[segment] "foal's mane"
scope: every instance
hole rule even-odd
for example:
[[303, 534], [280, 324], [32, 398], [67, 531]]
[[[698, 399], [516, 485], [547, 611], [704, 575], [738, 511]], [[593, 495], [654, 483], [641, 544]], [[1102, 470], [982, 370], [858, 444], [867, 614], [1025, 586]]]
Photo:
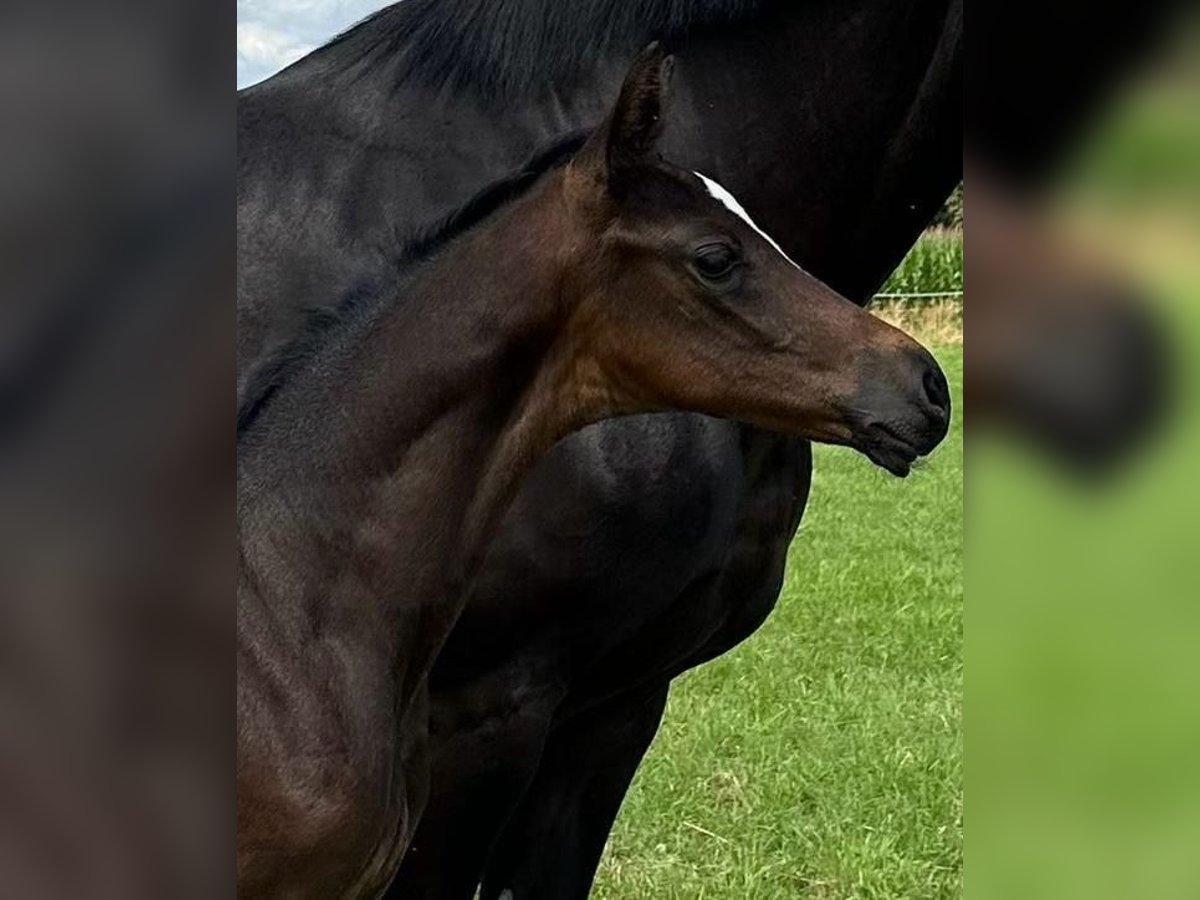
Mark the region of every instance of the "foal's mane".
[[725, 27], [750, 17], [764, 6], [767, 0], [402, 0], [375, 13], [316, 51], [339, 68], [362, 71], [395, 64], [397, 84], [408, 77], [426, 85], [472, 91], [486, 97], [515, 96], [539, 86], [560, 86], [580, 74], [586, 64], [610, 50], [636, 51], [653, 39], [672, 41], [699, 29]]
[[428, 228], [403, 242], [401, 256], [405, 259], [421, 259], [434, 253], [438, 248], [482, 221], [511, 201], [525, 193], [543, 174], [566, 163], [586, 142], [589, 132], [585, 130], [570, 133], [552, 142], [536, 152], [522, 167], [488, 185], [459, 207]]
[[[565, 164], [585, 144], [588, 132], [575, 132], [553, 142], [539, 150], [520, 168], [490, 183], [453, 211], [423, 231], [401, 242], [397, 256], [397, 267], [403, 270], [428, 258], [529, 190], [542, 175]], [[352, 289], [333, 306], [309, 310], [297, 335], [255, 370], [239, 403], [237, 418], [237, 434], [240, 438], [287, 380], [318, 354], [341, 329], [391, 300], [379, 296], [364, 284]]]

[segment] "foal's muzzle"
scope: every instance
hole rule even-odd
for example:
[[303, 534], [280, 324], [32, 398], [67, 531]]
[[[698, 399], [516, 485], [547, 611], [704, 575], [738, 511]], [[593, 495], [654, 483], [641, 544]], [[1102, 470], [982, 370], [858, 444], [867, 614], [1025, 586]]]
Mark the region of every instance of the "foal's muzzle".
[[946, 435], [950, 419], [951, 405], [949, 389], [943, 372], [929, 353], [919, 346], [870, 356], [865, 363], [851, 418], [852, 444], [879, 466], [900, 477], [907, 475], [914, 461], [932, 451]]

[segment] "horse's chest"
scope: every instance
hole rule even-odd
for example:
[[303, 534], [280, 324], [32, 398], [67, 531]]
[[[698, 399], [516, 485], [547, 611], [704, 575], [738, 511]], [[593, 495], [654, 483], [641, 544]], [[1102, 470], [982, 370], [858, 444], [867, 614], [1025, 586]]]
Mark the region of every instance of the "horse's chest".
[[807, 500], [811, 474], [811, 450], [807, 443], [775, 438], [762, 455], [748, 454], [736, 521], [718, 574], [703, 586], [704, 597], [681, 596], [675, 610], [677, 619], [697, 619], [701, 625], [693, 629], [699, 638], [678, 665], [686, 669], [727, 650], [757, 630], [777, 602], [786, 569], [787, 550], [795, 534]]
[[[574, 653], [574, 660], [591, 657], [582, 681], [598, 690], [610, 691], [615, 683], [634, 684], [659, 676], [672, 676], [731, 648], [756, 630], [776, 603], [783, 579], [787, 551], [807, 498], [810, 473], [809, 445], [777, 438], [767, 453], [748, 454], [739, 474], [726, 487], [733, 493], [725, 498], [729, 511], [720, 518], [720, 529], [709, 529], [697, 540], [679, 546], [680, 553], [655, 560], [650, 553], [643, 560], [654, 575], [623, 597], [612, 586], [596, 608], [605, 619], [579, 632], [581, 641], [592, 644], [593, 653]], [[645, 547], [629, 550], [641, 558]]]
[[782, 566], [784, 555], [796, 532], [808, 498], [811, 480], [811, 447], [807, 442], [777, 437], [763, 438], [765, 446], [747, 454], [747, 462], [729, 566], [732, 571], [748, 568], [752, 570], [768, 563], [775, 567]]

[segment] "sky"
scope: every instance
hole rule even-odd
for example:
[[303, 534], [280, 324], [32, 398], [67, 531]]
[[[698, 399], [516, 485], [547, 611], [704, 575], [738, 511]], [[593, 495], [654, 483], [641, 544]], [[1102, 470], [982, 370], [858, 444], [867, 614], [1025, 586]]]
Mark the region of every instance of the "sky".
[[237, 88], [245, 87], [265, 78], [286, 66], [377, 9], [390, 4], [388, 0], [237, 0]]

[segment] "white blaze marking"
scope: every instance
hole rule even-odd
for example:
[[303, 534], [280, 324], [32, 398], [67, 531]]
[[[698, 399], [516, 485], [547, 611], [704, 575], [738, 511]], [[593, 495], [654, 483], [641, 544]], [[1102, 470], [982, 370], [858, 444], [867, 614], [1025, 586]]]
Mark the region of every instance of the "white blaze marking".
[[760, 228], [749, 215], [744, 208], [728, 190], [713, 180], [698, 172], [693, 172], [705, 185], [709, 194], [720, 202], [728, 209], [740, 218], [765, 240], [786, 260], [799, 270], [799, 265], [794, 262], [773, 238]]

